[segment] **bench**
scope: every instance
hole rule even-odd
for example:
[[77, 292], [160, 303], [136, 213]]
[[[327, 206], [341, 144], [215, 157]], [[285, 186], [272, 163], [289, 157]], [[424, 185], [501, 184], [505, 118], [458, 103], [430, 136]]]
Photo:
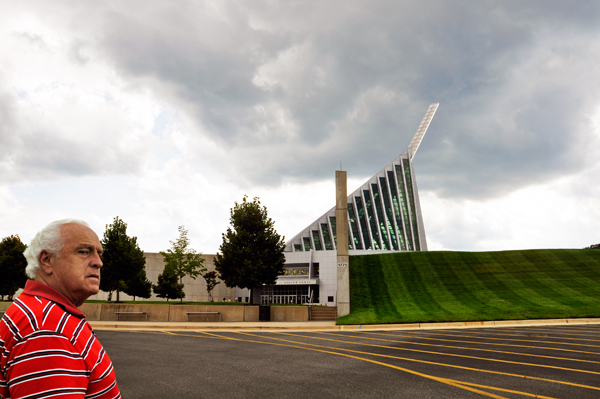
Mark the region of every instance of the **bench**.
[[114, 312], [117, 316], [117, 321], [119, 321], [119, 316], [122, 314], [143, 314], [145, 317], [145, 321], [147, 321], [147, 312]]
[[190, 316], [193, 315], [219, 315], [219, 323], [221, 320], [221, 313], [219, 312], [186, 312], [186, 313], [188, 317], [188, 321], [190, 321]]

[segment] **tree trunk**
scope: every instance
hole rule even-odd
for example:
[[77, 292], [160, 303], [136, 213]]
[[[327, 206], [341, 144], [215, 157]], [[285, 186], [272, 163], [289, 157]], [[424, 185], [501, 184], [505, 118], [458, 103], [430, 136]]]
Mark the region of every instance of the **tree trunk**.
[[116, 293], [116, 302], [118, 303], [120, 300], [120, 293], [119, 288], [117, 288]]
[[[180, 296], [180, 302], [182, 305], [183, 292], [181, 289]], [[179, 279], [179, 283], [181, 286], [182, 282], [182, 276], [180, 276]]]

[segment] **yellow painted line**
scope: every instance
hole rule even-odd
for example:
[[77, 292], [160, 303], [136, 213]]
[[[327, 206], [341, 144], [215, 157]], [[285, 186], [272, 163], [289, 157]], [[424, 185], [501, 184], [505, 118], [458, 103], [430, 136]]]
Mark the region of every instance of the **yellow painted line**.
[[[436, 381], [462, 389], [493, 398], [500, 399], [507, 399], [507, 398], [471, 387], [470, 384], [459, 381], [426, 374], [387, 363], [380, 362], [375, 360], [342, 353], [302, 346], [285, 344], [285, 345], [262, 341], [242, 340], [248, 342], [254, 342], [274, 345], [290, 347], [330, 354], [346, 357], [368, 362], [402, 371], [411, 374]], [[262, 337], [254, 334], [242, 332], [235, 332], [241, 334], [258, 337]], [[496, 388], [492, 387], [478, 386], [478, 388], [486, 388], [494, 390]], [[517, 391], [513, 391], [518, 393], [525, 394]], [[210, 334], [214, 336], [218, 334]]]
[[348, 341], [336, 340], [327, 338], [290, 334], [292, 333], [275, 332], [276, 334], [280, 334], [323, 340], [360, 345], [390, 349], [413, 352], [445, 356], [479, 360], [502, 363], [512, 364], [554, 369], [565, 371], [571, 371], [591, 374], [600, 375], [600, 372], [579, 369], [575, 369], [556, 366], [522, 362], [519, 362], [507, 360], [486, 358], [474, 356], [438, 352], [415, 349], [395, 347], [383, 345], [370, 344]]
[[[361, 337], [354, 335], [344, 335], [350, 338], [383, 341], [394, 342], [412, 345], [418, 345], [465, 350], [497, 353], [524, 356], [543, 358], [549, 359], [570, 361], [600, 364], [600, 361], [559, 357], [518, 352], [503, 351], [491, 349], [477, 348], [435, 344], [423, 343], [399, 340], [379, 338]], [[327, 335], [333, 335], [340, 336], [335, 334], [324, 332], [315, 332], [317, 333]], [[447, 341], [458, 342], [458, 341], [447, 340]], [[517, 345], [511, 345], [511, 347], [515, 347]]]
[[[341, 356], [354, 357], [342, 353], [328, 351], [310, 348], [305, 346], [311, 346], [327, 348], [372, 356], [389, 358], [393, 359], [432, 365], [485, 373], [526, 379], [553, 383], [581, 388], [596, 390], [600, 391], [600, 387], [597, 387], [574, 383], [566, 381], [561, 381], [532, 376], [481, 369], [416, 359], [358, 351], [349, 349], [330, 347], [315, 344], [303, 343], [272, 337], [265, 337], [263, 338], [278, 340], [293, 343], [297, 345], [281, 344], [271, 342], [250, 340], [223, 336], [216, 334], [203, 331], [199, 331], [198, 334], [188, 334], [174, 333], [174, 335], [202, 338], [206, 338], [199, 333], [211, 336], [210, 338], [220, 339], [279, 346], [316, 351], [326, 353], [336, 354]], [[237, 331], [236, 334], [242, 334], [251, 336], [262, 337], [254, 334]], [[149, 333], [153, 333], [149, 331], [132, 331], [130, 332]], [[472, 385], [468, 383], [460, 382], [464, 385]], [[367, 361], [376, 362], [369, 359], [363, 359]], [[394, 368], [398, 368], [397, 366], [389, 365]], [[542, 396], [532, 396], [536, 397], [545, 398]], [[280, 335], [286, 333], [276, 333]], [[499, 389], [491, 387], [489, 389]], [[302, 347], [296, 344], [302, 344]], [[521, 394], [526, 395], [526, 393]]]
[[[319, 347], [324, 347], [338, 350], [374, 356], [421, 363], [454, 368], [471, 371], [475, 371], [494, 374], [529, 379], [555, 383], [591, 389], [596, 390], [600, 390], [600, 387], [596, 387], [563, 381], [554, 380], [538, 377], [502, 372], [498, 371], [474, 368], [443, 363], [429, 361], [411, 358], [407, 358], [390, 355], [379, 354], [342, 348], [329, 347], [316, 344], [302, 343], [303, 345], [307, 345]], [[288, 333], [279, 332], [275, 334], [298, 336], [299, 335]], [[298, 343], [297, 341], [293, 341], [275, 338], [272, 339], [280, 340], [286, 342]], [[238, 334], [253, 335], [253, 334], [241, 332], [237, 332]], [[300, 336], [298, 337], [311, 338], [315, 338], [313, 337]]]
[[[553, 337], [543, 337], [545, 338], [558, 340], [581, 341], [585, 341], [600, 342], [600, 340], [596, 339], [590, 339], [572, 338], [555, 336]], [[503, 333], [499, 332], [493, 333], [484, 332], [480, 331], [480, 333], [484, 334], [502, 336], [525, 337], [527, 337], [526, 333], [522, 332], [518, 334], [507, 333]], [[467, 335], [471, 335], [471, 331], [464, 331]], [[532, 332], [529, 334], [536, 334], [535, 330], [529, 330]], [[600, 347], [599, 345], [594, 347]], [[510, 329], [513, 330], [513, 328]], [[593, 345], [588, 345], [591, 346]]]
[[[307, 345], [356, 353], [372, 356], [376, 356], [427, 364], [449, 367], [472, 371], [476, 371], [507, 376], [536, 380], [593, 389], [600, 390], [599, 388], [566, 382], [522, 375], [513, 374], [473, 368], [451, 365], [440, 363], [386, 355], [377, 354], [347, 349], [324, 346], [315, 344], [301, 343], [303, 345]], [[466, 385], [506, 392], [515, 393], [526, 396], [549, 399], [553, 398], [541, 395], [495, 387], [481, 385], [477, 384], [442, 378], [424, 374], [414, 371], [389, 364], [375, 361], [369, 359], [350, 356], [351, 357], [383, 365], [389, 367], [402, 370], [414, 374], [441, 381], [443, 379], [447, 383], [452, 382], [451, 385], [467, 389]], [[298, 342], [276, 338], [273, 337], [272, 339], [298, 344]], [[499, 397], [499, 396], [480, 391], [478, 393], [493, 397]], [[242, 332], [235, 333], [252, 336], [261, 337], [254, 334]], [[342, 353], [325, 351], [328, 353], [343, 355]], [[302, 349], [311, 349], [302, 345]], [[321, 352], [323, 350], [313, 349], [317, 351]], [[282, 333], [286, 335], [294, 335], [292, 334]], [[248, 342], [257, 342], [249, 340]], [[258, 343], [264, 343], [262, 340]], [[295, 344], [291, 347], [297, 347]]]
[[546, 396], [518, 391], [507, 389], [495, 387], [483, 386], [478, 384], [465, 382], [461, 382], [461, 384], [466, 385], [484, 388], [484, 387], [490, 389], [499, 391], [504, 392], [518, 394], [525, 396], [533, 397], [537, 398], [546, 399], [554, 399], [554, 398]]
[[[490, 343], [484, 342], [461, 340], [439, 338], [423, 337], [419, 336], [416, 338], [424, 340], [445, 341], [459, 343], [465, 343], [483, 345], [505, 346], [522, 348], [535, 349], [539, 349], [578, 353], [596, 355], [600, 354], [599, 352], [582, 351], [571, 349], [560, 348], [540, 346], [521, 345], [515, 344]], [[389, 337], [393, 337], [398, 336], [398, 334], [384, 333], [380, 333], [364, 331], [359, 334], [364, 334], [381, 335]], [[357, 333], [357, 331], [351, 331]]]
[[[463, 338], [467, 337], [474, 338], [489, 340], [515, 341], [520, 342], [528, 342], [550, 344], [555, 344], [558, 343], [553, 341], [533, 340], [514, 339], [506, 338], [496, 338], [483, 336], [479, 336], [470, 334], [465, 335], [455, 334], [444, 334], [436, 332], [426, 332], [430, 335], [441, 336], [454, 336]], [[561, 345], [584, 347], [600, 348], [600, 346], [596, 345], [590, 345], [564, 342], [560, 342]], [[417, 335], [418, 333], [410, 331], [402, 331], [402, 333], [413, 335]], [[596, 354], [599, 354], [599, 352], [592, 352]], [[424, 331], [419, 333], [424, 334]], [[502, 335], [501, 333], [496, 335]]]
[[588, 339], [584, 337], [592, 335], [596, 338], [600, 335], [600, 328], [594, 331], [590, 331], [578, 329], [575, 331], [571, 329], [563, 328], [559, 329], [537, 328], [512, 328], [510, 329], [518, 332], [525, 333], [529, 332], [535, 334], [539, 333], [552, 334], [554, 335], [550, 338], [555, 338], [559, 339], [565, 336], [569, 336], [582, 337], [584, 338], [572, 338], [579, 340], [600, 342], [599, 339]]

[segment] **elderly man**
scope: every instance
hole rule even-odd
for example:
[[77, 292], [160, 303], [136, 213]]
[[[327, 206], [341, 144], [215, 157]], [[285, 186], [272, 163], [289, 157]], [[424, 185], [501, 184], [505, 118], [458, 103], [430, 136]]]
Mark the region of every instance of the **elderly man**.
[[112, 363], [87, 322], [83, 313], [78, 309], [88, 297], [99, 292], [102, 247], [97, 236], [86, 223], [78, 220], [67, 219], [51, 223], [37, 234], [24, 254], [28, 262], [26, 273], [33, 280], [28, 280], [24, 290], [6, 312], [0, 323], [0, 398], [53, 398], [58, 397], [81, 398], [121, 398]]

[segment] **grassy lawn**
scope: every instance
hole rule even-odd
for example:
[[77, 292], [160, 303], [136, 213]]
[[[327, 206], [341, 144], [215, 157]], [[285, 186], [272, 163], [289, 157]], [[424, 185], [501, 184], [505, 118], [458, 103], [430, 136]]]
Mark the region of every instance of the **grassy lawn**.
[[493, 320], [594, 317], [600, 317], [600, 249], [553, 249], [491, 252], [464, 252], [436, 251], [354, 256], [350, 257], [350, 280], [351, 314], [338, 319], [338, 324], [357, 324]]

